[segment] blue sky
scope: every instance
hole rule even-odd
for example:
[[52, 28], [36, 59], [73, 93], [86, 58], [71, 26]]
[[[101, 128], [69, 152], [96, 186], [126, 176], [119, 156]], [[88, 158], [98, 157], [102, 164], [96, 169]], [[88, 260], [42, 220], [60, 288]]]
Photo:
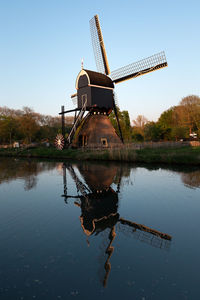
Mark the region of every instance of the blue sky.
[[109, 63], [111, 71], [164, 50], [168, 61], [169, 67], [116, 85], [119, 106], [123, 110], [128, 110], [132, 121], [139, 114], [145, 115], [149, 120], [156, 120], [162, 112], [170, 107], [179, 103], [183, 97], [192, 94], [200, 95], [200, 1], [195, 0], [187, 1], [182, 0], [154, 1], [143, 0], [139, 1], [119, 0], [102, 1], [78, 0], [74, 1], [60, 0], [54, 1], [48, 0], [17, 0], [0, 0], [0, 106], [7, 106], [11, 108], [20, 109], [24, 106], [31, 107], [37, 112], [44, 114], [57, 115], [62, 105], [70, 109], [74, 107], [69, 96], [75, 92], [75, 83], [76, 77], [81, 67], [81, 59], [84, 58], [84, 65], [86, 69], [96, 70], [89, 28], [89, 21], [95, 14], [99, 15], [103, 35]]

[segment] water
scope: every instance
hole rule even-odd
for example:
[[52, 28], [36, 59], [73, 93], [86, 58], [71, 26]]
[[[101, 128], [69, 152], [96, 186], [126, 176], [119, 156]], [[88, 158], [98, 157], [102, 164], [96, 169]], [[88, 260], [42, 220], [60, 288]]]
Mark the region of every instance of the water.
[[178, 167], [170, 169], [166, 166], [139, 166], [127, 164], [77, 162], [73, 163], [34, 161], [11, 159], [0, 159], [0, 300], [15, 299], [112, 299], [139, 299], [143, 300], [154, 299], [199, 299], [200, 285], [199, 273], [200, 225], [200, 169]]

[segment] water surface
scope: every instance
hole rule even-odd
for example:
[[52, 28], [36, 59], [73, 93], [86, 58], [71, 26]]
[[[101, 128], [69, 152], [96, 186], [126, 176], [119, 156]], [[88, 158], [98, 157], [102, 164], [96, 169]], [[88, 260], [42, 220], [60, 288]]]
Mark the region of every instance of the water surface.
[[200, 207], [200, 169], [179, 167], [171, 168], [164, 166], [141, 166], [126, 164], [80, 162], [74, 163], [35, 161], [0, 158], [0, 299], [112, 299], [169, 299], [199, 299], [200, 286], [199, 271], [199, 259], [200, 239], [199, 235], [200, 221], [199, 215]]

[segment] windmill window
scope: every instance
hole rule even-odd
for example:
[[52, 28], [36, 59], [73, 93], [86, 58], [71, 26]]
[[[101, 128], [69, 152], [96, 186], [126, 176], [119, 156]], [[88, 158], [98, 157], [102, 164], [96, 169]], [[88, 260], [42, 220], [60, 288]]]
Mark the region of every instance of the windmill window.
[[101, 138], [101, 142], [103, 146], [107, 147], [108, 145], [107, 138]]

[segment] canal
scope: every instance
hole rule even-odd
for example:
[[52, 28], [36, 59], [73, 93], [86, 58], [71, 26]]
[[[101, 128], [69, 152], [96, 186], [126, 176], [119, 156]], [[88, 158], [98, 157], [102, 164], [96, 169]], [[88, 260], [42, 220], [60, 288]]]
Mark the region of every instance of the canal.
[[200, 169], [193, 167], [187, 167], [160, 165], [140, 165], [103, 162], [68, 162], [28, 160], [9, 158], [0, 158], [0, 300], [42, 299], [128, 299], [155, 300], [199, 299], [200, 287], [199, 271], [200, 227]]

